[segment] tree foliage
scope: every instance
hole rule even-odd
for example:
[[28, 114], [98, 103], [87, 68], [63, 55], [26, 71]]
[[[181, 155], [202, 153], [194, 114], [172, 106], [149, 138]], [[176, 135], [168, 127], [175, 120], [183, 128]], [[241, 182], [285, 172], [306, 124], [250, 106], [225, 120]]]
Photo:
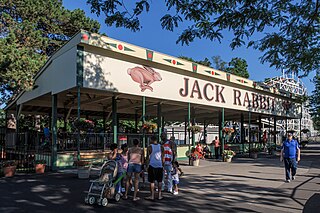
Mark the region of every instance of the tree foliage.
[[[210, 0], [206, 1], [198, 0], [163, 0], [168, 10], [160, 20], [162, 28], [168, 30], [172, 31], [180, 25], [183, 21], [187, 22], [187, 26], [178, 37], [177, 43], [188, 44], [196, 39], [208, 39], [212, 41], [219, 41], [223, 38], [222, 31], [227, 30], [233, 32], [233, 37], [230, 43], [232, 49], [245, 45], [249, 47], [251, 46], [263, 52], [261, 59], [262, 62], [267, 62], [279, 69], [284, 67], [288, 70], [301, 75], [307, 75], [309, 72], [320, 69], [320, 34], [319, 32], [320, 20], [319, 16], [320, 0], [297, 1], [295, 0], [230, 0], [226, 1], [220, 0]], [[124, 1], [112, 0], [86, 0], [91, 7], [91, 11], [99, 15], [103, 12], [106, 17], [105, 22], [108, 26], [124, 27], [137, 32], [142, 27], [139, 18], [144, 11], [149, 12], [152, 0], [141, 0], [131, 1], [126, 5]]]
[[71, 11], [64, 8], [61, 0], [0, 0], [0, 84], [1, 102], [5, 101], [13, 95], [24, 89], [32, 89], [33, 85], [32, 77], [39, 70], [50, 55], [67, 41], [74, 34], [81, 29], [88, 30], [94, 32], [98, 32], [100, 26], [98, 22], [86, 17], [84, 11], [78, 9]]
[[200, 61], [195, 60], [192, 58], [184, 56], [180, 56], [179, 58], [189, 61], [196, 63], [197, 63], [204, 66], [211, 67], [212, 64], [211, 63], [209, 59], [207, 58], [206, 58], [203, 60], [198, 60]]
[[320, 77], [319, 73], [317, 73], [313, 80], [315, 87], [316, 88], [312, 91], [312, 95], [309, 97], [310, 113], [312, 117], [313, 121], [314, 128], [317, 130], [320, 130], [320, 91]]
[[232, 73], [232, 74], [246, 78], [249, 78], [248, 66], [246, 61], [245, 59], [237, 58], [232, 58], [232, 60], [227, 64], [230, 65], [226, 68], [226, 72]]
[[213, 64], [216, 66], [212, 67], [212, 63], [207, 57], [206, 59], [197, 61], [192, 58], [184, 56], [180, 56], [179, 58], [196, 63], [209, 67], [215, 68], [215, 69], [227, 72], [241, 77], [248, 78], [249, 78], [248, 66], [246, 61], [247, 60], [236, 57], [237, 58], [232, 58], [230, 62], [228, 63], [222, 60], [220, 56], [213, 56], [212, 58]]

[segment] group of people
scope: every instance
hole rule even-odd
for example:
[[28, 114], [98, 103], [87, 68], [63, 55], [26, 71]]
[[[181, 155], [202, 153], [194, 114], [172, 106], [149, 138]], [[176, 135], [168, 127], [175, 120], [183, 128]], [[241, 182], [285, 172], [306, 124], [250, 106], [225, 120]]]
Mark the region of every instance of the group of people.
[[[206, 157], [211, 158], [212, 158], [212, 152], [209, 147], [208, 144], [205, 144], [203, 147], [200, 142], [198, 142], [194, 150], [194, 153], [198, 155], [196, 156], [199, 156], [199, 159], [205, 159]], [[214, 140], [213, 140], [211, 144], [214, 148], [214, 150], [215, 158], [217, 159], [219, 158], [220, 146], [220, 142], [217, 136], [216, 136]]]
[[[178, 195], [178, 190], [179, 178], [183, 173], [177, 161], [177, 149], [174, 141], [174, 137], [171, 137], [168, 141], [167, 136], [164, 132], [161, 136], [161, 143], [158, 143], [157, 137], [153, 136], [150, 139], [150, 144], [147, 148], [147, 154], [145, 159], [144, 150], [140, 147], [140, 143], [138, 139], [133, 139], [133, 147], [129, 148], [123, 144], [120, 151], [115, 143], [110, 146], [111, 152], [108, 157], [108, 159], [117, 161], [118, 171], [117, 179], [121, 179], [122, 176], [125, 181], [119, 181], [116, 186], [116, 192], [123, 193], [122, 189], [125, 188], [124, 192], [123, 199], [128, 199], [128, 191], [133, 188], [133, 201], [137, 201], [141, 199], [137, 195], [139, 188], [139, 181], [140, 177], [144, 179], [144, 172], [147, 171], [148, 175], [148, 181], [150, 184], [150, 196], [146, 197], [147, 200], [156, 200], [155, 191], [157, 191], [159, 200], [163, 199], [162, 192], [166, 187], [168, 192]], [[157, 187], [154, 185], [157, 181]], [[131, 188], [130, 185], [134, 186]]]

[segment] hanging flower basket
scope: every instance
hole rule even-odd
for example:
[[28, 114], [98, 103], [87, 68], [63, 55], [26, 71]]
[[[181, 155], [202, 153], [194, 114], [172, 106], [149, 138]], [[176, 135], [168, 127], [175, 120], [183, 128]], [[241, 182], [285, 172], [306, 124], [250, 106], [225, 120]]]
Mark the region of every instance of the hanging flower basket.
[[145, 122], [142, 126], [142, 130], [144, 130], [148, 133], [153, 133], [157, 128], [157, 124], [152, 122]]
[[94, 122], [90, 120], [86, 119], [85, 119], [79, 118], [81, 119], [76, 119], [73, 123], [73, 127], [77, 130], [79, 130], [83, 132], [85, 132], [89, 130], [89, 129], [93, 129], [95, 126]]
[[188, 129], [188, 131], [191, 131], [193, 133], [197, 133], [201, 132], [202, 128], [199, 126], [189, 126]]
[[230, 134], [234, 133], [235, 130], [231, 127], [224, 127], [222, 130], [223, 133], [226, 134], [230, 135]]

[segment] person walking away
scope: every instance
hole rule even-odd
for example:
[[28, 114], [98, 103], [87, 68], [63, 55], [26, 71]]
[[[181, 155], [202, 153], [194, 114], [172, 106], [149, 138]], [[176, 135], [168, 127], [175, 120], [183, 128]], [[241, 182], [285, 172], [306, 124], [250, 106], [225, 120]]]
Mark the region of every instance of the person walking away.
[[144, 159], [143, 152], [142, 148], [139, 147], [139, 142], [138, 138], [133, 140], [134, 147], [130, 148], [128, 152], [128, 165], [127, 174], [126, 189], [124, 199], [128, 199], [128, 194], [131, 178], [132, 180], [132, 175], [134, 175], [134, 192], [133, 201], [141, 200], [139, 199], [141, 198], [137, 197], [137, 194], [139, 186], [139, 175], [141, 171], [142, 166], [144, 163]]
[[[173, 169], [171, 173], [172, 173], [173, 184], [174, 190], [173, 194], [176, 195], [178, 195], [178, 188], [179, 180], [179, 176], [181, 176], [183, 175], [183, 173], [181, 169], [180, 167], [179, 169], [179, 165], [178, 161], [174, 161], [173, 164]], [[180, 175], [179, 174], [180, 171]]]
[[164, 155], [164, 151], [163, 146], [162, 146], [157, 142], [157, 138], [153, 135], [150, 139], [150, 144], [147, 149], [147, 159], [149, 160], [148, 173], [148, 180], [150, 183], [150, 191], [151, 195], [150, 196], [145, 198], [145, 199], [150, 200], [154, 200], [155, 198], [154, 192], [155, 186], [155, 181], [159, 182], [158, 183], [158, 198], [159, 200], [163, 199], [161, 190], [162, 186], [163, 175]]
[[120, 154], [121, 150], [119, 150], [117, 144], [114, 143], [110, 145], [111, 153], [109, 153], [108, 159], [116, 161], [118, 169], [118, 170], [117, 174], [116, 179], [117, 184], [116, 182], [115, 190], [116, 192], [121, 194], [122, 196], [121, 189], [121, 181], [124, 176], [124, 167], [123, 169], [124, 164], [124, 160], [121, 153]]
[[219, 159], [219, 152], [220, 146], [220, 142], [217, 135], [216, 137], [215, 135], [215, 138], [213, 142], [214, 146], [215, 154], [215, 158], [218, 159]]
[[[167, 140], [167, 136], [165, 133], [160, 136], [162, 136], [161, 138], [163, 143], [164, 155], [164, 169], [162, 186], [162, 190], [166, 189], [164, 188], [166, 187], [168, 192], [171, 193], [172, 193], [172, 174], [171, 176], [173, 157], [173, 149], [172, 142], [171, 140]], [[165, 183], [166, 182], [168, 183]]]
[[175, 137], [173, 136], [171, 136], [170, 139], [171, 144], [170, 145], [172, 150], [173, 160], [174, 161], [176, 161], [178, 156], [177, 155], [177, 144], [175, 142]]
[[280, 161], [284, 161], [285, 169], [286, 182], [290, 183], [290, 173], [291, 175], [291, 179], [294, 180], [295, 178], [296, 173], [297, 169], [297, 162], [301, 161], [300, 160], [300, 150], [298, 142], [291, 137], [293, 137], [291, 133], [288, 133], [288, 138], [284, 141], [282, 145], [280, 157]]

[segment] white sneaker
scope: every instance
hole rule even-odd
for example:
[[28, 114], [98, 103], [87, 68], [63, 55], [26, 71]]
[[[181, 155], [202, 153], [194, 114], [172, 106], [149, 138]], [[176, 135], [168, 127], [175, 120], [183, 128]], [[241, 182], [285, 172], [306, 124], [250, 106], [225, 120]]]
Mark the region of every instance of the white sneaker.
[[178, 191], [174, 191], [173, 194], [174, 195], [178, 195]]
[[292, 180], [295, 180], [295, 176], [292, 176]]
[[167, 190], [167, 192], [172, 193], [172, 189], [168, 189], [170, 190]]
[[290, 183], [290, 180], [288, 179], [285, 181], [288, 183]]

